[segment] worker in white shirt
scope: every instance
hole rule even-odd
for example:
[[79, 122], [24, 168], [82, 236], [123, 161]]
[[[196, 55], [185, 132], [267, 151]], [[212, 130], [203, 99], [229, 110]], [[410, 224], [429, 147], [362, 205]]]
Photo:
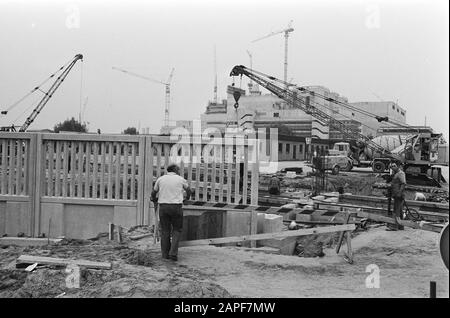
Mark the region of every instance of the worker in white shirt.
[[164, 175], [158, 178], [154, 186], [151, 196], [152, 201], [159, 204], [159, 214], [161, 230], [161, 249], [163, 258], [177, 261], [178, 257], [178, 247], [183, 225], [183, 214], [182, 205], [184, 200], [183, 189], [186, 193], [186, 199], [189, 199], [191, 195], [191, 190], [186, 180], [179, 175], [179, 168], [176, 164], [172, 164], [167, 167], [167, 174]]

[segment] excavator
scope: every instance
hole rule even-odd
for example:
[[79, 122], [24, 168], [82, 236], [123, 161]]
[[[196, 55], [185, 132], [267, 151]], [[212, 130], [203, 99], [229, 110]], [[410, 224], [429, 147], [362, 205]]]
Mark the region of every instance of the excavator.
[[[22, 98], [18, 101], [12, 105], [6, 110], [1, 111], [1, 115], [6, 115], [11, 109], [33, 93], [38, 90], [42, 92], [44, 95], [32, 112], [27, 118], [23, 124], [19, 127], [18, 132], [25, 132], [33, 122], [42, 110], [58, 88], [65, 79], [78, 60], [83, 60], [83, 54], [77, 54], [74, 58], [63, 66], [59, 68], [57, 72], [51, 75], [43, 82], [37, 86]], [[61, 71], [63, 72], [59, 75], [47, 91], [42, 91], [41, 86], [54, 77]], [[0, 127], [0, 131], [15, 132], [17, 130], [14, 124], [8, 126], [4, 126]]]
[[[328, 102], [335, 103], [354, 110], [358, 110], [352, 105], [324, 96], [305, 87], [300, 87], [242, 65], [237, 65], [232, 69], [230, 76], [245, 76], [262, 86], [292, 107], [300, 109], [321, 123], [323, 127], [332, 127], [344, 136], [343, 142], [337, 143], [327, 156], [317, 156], [313, 163], [317, 169], [338, 171], [343, 170], [350, 171], [353, 166], [371, 166], [373, 171], [380, 173], [386, 171], [391, 163], [399, 163], [403, 165], [406, 174], [415, 175], [409, 179], [417, 178], [418, 174], [424, 176], [437, 159], [439, 141], [443, 134], [419, 133], [409, 136], [402, 145], [392, 150], [385, 148], [381, 144], [361, 133], [353, 127], [335, 118], [324, 110], [325, 105], [311, 102], [311, 96], [322, 98]], [[375, 115], [364, 111], [367, 116], [371, 115], [379, 122], [388, 122], [404, 127], [408, 125], [398, 123], [388, 118]], [[363, 160], [363, 155], [370, 160]], [[440, 180], [436, 180], [438, 185]]]

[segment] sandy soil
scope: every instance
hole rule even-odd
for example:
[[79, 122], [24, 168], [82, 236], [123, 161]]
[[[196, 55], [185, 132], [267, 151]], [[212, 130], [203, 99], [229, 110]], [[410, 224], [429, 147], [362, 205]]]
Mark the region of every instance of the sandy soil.
[[[236, 247], [223, 247], [205, 246], [181, 248], [178, 263], [160, 259], [159, 245], [153, 245], [153, 239], [149, 238], [120, 245], [102, 238], [94, 242], [71, 241], [45, 249], [12, 247], [0, 248], [0, 297], [53, 297], [65, 293], [63, 297], [429, 297], [429, 281], [436, 280], [438, 297], [449, 297], [449, 273], [442, 262], [437, 249], [437, 233], [411, 229], [395, 232], [386, 232], [383, 226], [361, 233], [352, 240], [354, 251], [354, 264], [347, 263], [343, 258], [344, 248], [338, 256], [333, 249], [324, 249], [325, 257], [308, 258], [269, 254]], [[81, 288], [69, 290], [65, 286], [65, 269], [50, 267], [40, 268], [31, 273], [15, 269], [15, 260], [21, 254], [29, 254], [113, 262], [113, 270], [83, 270]], [[365, 267], [375, 263], [380, 269], [380, 288], [366, 288], [365, 283], [368, 274]]]

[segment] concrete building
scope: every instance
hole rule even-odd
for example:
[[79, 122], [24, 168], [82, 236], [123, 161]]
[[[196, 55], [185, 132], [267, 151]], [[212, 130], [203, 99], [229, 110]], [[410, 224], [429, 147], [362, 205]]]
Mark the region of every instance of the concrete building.
[[[234, 126], [238, 126], [244, 129], [251, 128], [257, 129], [263, 127], [284, 127], [290, 131], [294, 136], [301, 137], [310, 137], [322, 139], [343, 139], [344, 137], [340, 131], [323, 123], [300, 109], [294, 108], [281, 99], [272, 94], [263, 94], [253, 85], [250, 89], [248, 94], [245, 90], [231, 86], [227, 86], [227, 99], [218, 104], [209, 103], [204, 114], [201, 114], [202, 128], [211, 127], [215, 127], [223, 131], [227, 127]], [[313, 95], [307, 100], [305, 94], [298, 92], [298, 96], [302, 99], [304, 103], [309, 102], [311, 106], [317, 107], [327, 114], [349, 126], [356, 131], [360, 131], [359, 114], [353, 112], [342, 106], [323, 99], [318, 96]], [[307, 86], [308, 90], [315, 92], [325, 97], [343, 102], [349, 102], [347, 98], [329, 90], [328, 88], [321, 86]], [[238, 102], [238, 108], [233, 107], [235, 106], [234, 94], [235, 90], [239, 92], [241, 96]]]
[[[406, 110], [398, 105], [397, 103], [390, 101], [378, 101], [372, 102], [354, 102], [349, 104], [357, 108], [371, 113], [381, 117], [388, 117], [390, 121], [391, 119], [398, 123], [406, 124]], [[386, 122], [379, 122], [375, 119], [367, 116], [362, 115], [357, 119], [362, 123], [361, 132], [365, 135], [369, 135], [376, 136], [377, 130], [384, 126], [387, 126]]]

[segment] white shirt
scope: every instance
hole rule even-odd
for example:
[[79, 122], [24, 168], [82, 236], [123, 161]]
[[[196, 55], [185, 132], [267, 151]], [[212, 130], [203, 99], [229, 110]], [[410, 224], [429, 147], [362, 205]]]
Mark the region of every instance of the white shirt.
[[158, 203], [173, 204], [182, 204], [183, 200], [183, 190], [188, 189], [188, 184], [186, 180], [182, 177], [173, 172], [169, 172], [169, 173], [158, 178], [156, 182], [154, 187], [154, 191], [158, 192]]

